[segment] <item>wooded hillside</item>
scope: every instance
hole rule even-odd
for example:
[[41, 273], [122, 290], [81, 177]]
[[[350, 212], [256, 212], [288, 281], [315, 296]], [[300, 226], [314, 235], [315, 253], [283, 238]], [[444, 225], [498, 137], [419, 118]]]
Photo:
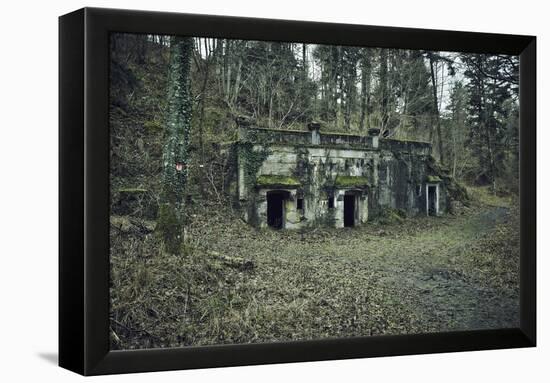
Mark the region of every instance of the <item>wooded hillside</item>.
[[[188, 193], [219, 200], [223, 195], [223, 164], [217, 157], [218, 144], [235, 139], [237, 117], [249, 119], [259, 126], [284, 129], [303, 129], [308, 121], [319, 121], [323, 131], [341, 131], [366, 135], [369, 128], [379, 128], [384, 137], [432, 142], [435, 157], [455, 178], [468, 184], [489, 185], [495, 193], [517, 192], [518, 138], [518, 58], [510, 56], [454, 53], [221, 39], [191, 38], [190, 43], [190, 132], [185, 172], [190, 178]], [[112, 186], [114, 191], [129, 188], [153, 189], [160, 196], [163, 150], [169, 130], [169, 101], [170, 53], [174, 38], [164, 36], [113, 34], [112, 38], [111, 73]]]

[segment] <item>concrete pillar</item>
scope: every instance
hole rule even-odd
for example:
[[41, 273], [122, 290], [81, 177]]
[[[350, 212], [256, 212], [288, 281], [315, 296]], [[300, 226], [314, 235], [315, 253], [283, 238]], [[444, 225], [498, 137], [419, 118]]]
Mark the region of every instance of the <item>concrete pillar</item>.
[[308, 129], [311, 133], [311, 143], [314, 145], [319, 145], [320, 143], [320, 124], [316, 122], [312, 122], [307, 125]]
[[334, 203], [334, 219], [335, 227], [338, 228], [343, 228], [344, 226], [344, 199], [345, 191], [341, 190], [337, 190], [334, 195], [335, 200]]
[[371, 140], [371, 144], [373, 148], [378, 148], [379, 144], [379, 139], [380, 129], [374, 128], [372, 128], [368, 130], [368, 134]]

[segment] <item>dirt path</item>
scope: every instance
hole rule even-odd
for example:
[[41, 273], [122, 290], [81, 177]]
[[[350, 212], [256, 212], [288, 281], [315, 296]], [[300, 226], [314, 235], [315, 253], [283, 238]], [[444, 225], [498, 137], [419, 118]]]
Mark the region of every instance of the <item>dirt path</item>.
[[[414, 269], [401, 284], [397, 284], [403, 290], [411, 290], [422, 295], [423, 299], [419, 301], [417, 311], [430, 322], [437, 323], [445, 323], [449, 330], [514, 327], [518, 325], [519, 301], [517, 294], [493, 287], [488, 286], [481, 278], [473, 273], [469, 275], [451, 267], [431, 267], [427, 265]], [[435, 255], [456, 263], [456, 256], [464, 253], [462, 245], [468, 241], [474, 242], [480, 236], [494, 228], [496, 223], [502, 222], [507, 212], [505, 208], [494, 208], [480, 213], [477, 217], [473, 217], [471, 223], [471, 230], [466, 231], [466, 237], [449, 244]], [[455, 230], [463, 232], [464, 226], [459, 225], [458, 227], [452, 226], [448, 235], [456, 235]], [[422, 242], [417, 245], [417, 250], [421, 252]]]
[[[437, 324], [436, 328], [429, 326], [426, 330], [451, 330], [514, 327], [518, 325], [519, 300], [516, 293], [490, 286], [473, 270], [468, 271], [461, 262], [460, 257], [467, 256], [468, 247], [504, 220], [508, 210], [499, 206], [481, 212], [465, 220], [458, 220], [448, 225], [443, 225], [420, 235], [410, 237], [402, 247], [394, 247], [380, 258], [366, 261], [376, 268], [381, 277], [378, 281], [377, 288], [386, 289], [402, 299], [422, 322]], [[384, 246], [388, 243], [382, 240], [371, 243], [373, 247]]]
[[251, 332], [258, 334], [258, 340], [308, 339], [325, 336], [393, 334], [514, 327], [518, 325], [519, 299], [515, 288], [505, 289], [489, 284], [485, 275], [472, 267], [472, 257], [477, 257], [479, 241], [507, 219], [508, 209], [501, 207], [487, 207], [463, 217], [417, 218], [396, 226], [367, 225], [355, 229], [316, 231], [302, 235], [297, 233], [265, 231], [250, 233], [239, 240], [229, 240], [237, 234], [231, 230], [220, 234], [207, 245], [227, 254], [238, 255], [253, 259], [257, 267], [253, 274], [241, 276], [233, 293], [240, 298], [239, 304], [231, 306], [250, 328]]
[[[516, 327], [519, 321], [518, 275], [519, 241], [516, 212], [510, 213], [508, 208], [479, 205], [460, 216], [416, 217], [397, 224], [381, 225], [373, 222], [353, 229], [316, 229], [305, 232], [291, 231], [255, 230], [235, 217], [214, 209], [207, 219], [198, 215], [189, 235], [192, 239], [183, 255], [152, 256], [158, 247], [155, 237], [128, 237], [125, 241], [117, 242], [118, 232], [112, 232], [117, 256], [113, 257], [111, 306], [113, 311], [114, 348], [174, 347], [182, 345], [263, 342], [394, 334], [414, 334], [430, 332]], [[228, 266], [222, 257], [235, 257], [252, 261], [254, 268], [245, 270]]]

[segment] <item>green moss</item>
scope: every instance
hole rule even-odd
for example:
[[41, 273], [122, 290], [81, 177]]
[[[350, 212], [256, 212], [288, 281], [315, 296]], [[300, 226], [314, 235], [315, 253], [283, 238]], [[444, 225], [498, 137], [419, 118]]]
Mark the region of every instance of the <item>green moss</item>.
[[437, 183], [442, 181], [440, 177], [438, 176], [429, 175], [428, 177], [427, 175], [427, 182], [430, 183]]
[[290, 176], [276, 175], [259, 175], [256, 181], [256, 185], [261, 186], [270, 186], [291, 187], [298, 187], [302, 184], [295, 178]]
[[342, 176], [338, 175], [335, 181], [335, 187], [343, 188], [356, 187], [365, 187], [369, 186], [369, 181], [367, 177], [359, 176]]

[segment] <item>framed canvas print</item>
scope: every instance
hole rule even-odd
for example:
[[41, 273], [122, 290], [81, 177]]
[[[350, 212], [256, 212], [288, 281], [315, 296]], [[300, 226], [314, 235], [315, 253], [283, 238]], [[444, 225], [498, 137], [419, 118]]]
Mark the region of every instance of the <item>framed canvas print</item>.
[[62, 367], [86, 375], [536, 346], [535, 275], [536, 39], [525, 36], [87, 8], [60, 17], [60, 147], [59, 362]]

